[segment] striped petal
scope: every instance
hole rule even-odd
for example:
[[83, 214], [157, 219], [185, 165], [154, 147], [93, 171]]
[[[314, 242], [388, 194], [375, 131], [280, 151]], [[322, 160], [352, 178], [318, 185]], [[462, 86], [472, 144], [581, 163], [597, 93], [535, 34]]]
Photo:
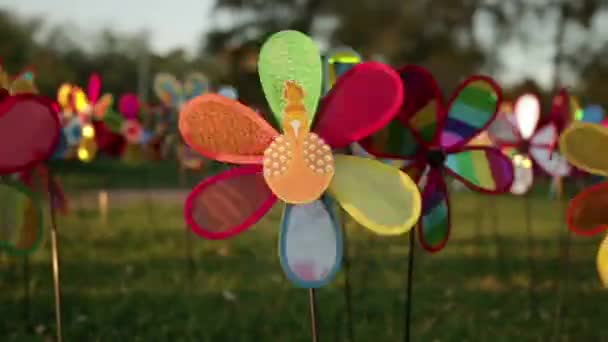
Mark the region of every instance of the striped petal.
[[608, 144], [608, 128], [604, 126], [590, 123], [580, 122], [574, 122], [564, 131], [560, 138], [560, 149], [563, 154], [571, 164], [587, 172], [597, 175], [608, 176], [608, 159], [605, 154], [601, 152]]
[[334, 279], [341, 266], [343, 244], [341, 227], [336, 206], [331, 201], [327, 200], [317, 200], [307, 204], [299, 205], [286, 205], [282, 220], [279, 241], [279, 250], [281, 265], [286, 275], [296, 286], [304, 288], [318, 288], [324, 286]]
[[445, 149], [455, 149], [465, 145], [489, 125], [495, 117], [502, 96], [500, 87], [491, 79], [483, 76], [474, 76], [465, 81], [450, 102], [448, 113], [440, 138], [440, 144]]
[[185, 215], [186, 220], [193, 231], [197, 234], [208, 239], [226, 239], [234, 236], [249, 228], [261, 219], [272, 207], [276, 202], [276, 198], [268, 187], [263, 177], [261, 166], [247, 166], [233, 169], [207, 179], [195, 187], [186, 200]]
[[446, 244], [450, 235], [451, 227], [449, 207], [449, 194], [440, 169], [432, 169], [426, 176], [421, 183], [423, 202], [423, 206], [422, 216], [419, 225], [419, 239], [421, 244], [424, 249], [430, 252], [439, 252]]
[[179, 109], [183, 100], [183, 88], [181, 84], [172, 74], [164, 73], [157, 73], [154, 79], [154, 90], [158, 98], [167, 106], [174, 109]]
[[207, 77], [203, 74], [199, 72], [193, 72], [186, 76], [183, 87], [185, 99], [186, 101], [194, 98], [205, 93], [209, 92], [210, 88], [210, 83]]
[[496, 193], [500, 193], [508, 191], [512, 184], [514, 176], [512, 163], [510, 159], [497, 149], [485, 147], [468, 147], [459, 152], [451, 153], [446, 157], [445, 165], [449, 173], [463, 182], [471, 189], [482, 192]]

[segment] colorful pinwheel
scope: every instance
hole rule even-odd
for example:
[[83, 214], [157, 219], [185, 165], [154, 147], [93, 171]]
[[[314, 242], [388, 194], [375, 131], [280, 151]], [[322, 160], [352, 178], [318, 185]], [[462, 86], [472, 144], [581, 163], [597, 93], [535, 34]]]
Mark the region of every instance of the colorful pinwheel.
[[[209, 92], [210, 88], [210, 84], [207, 77], [203, 74], [199, 72], [194, 72], [187, 75], [183, 83], [179, 82], [175, 76], [167, 73], [161, 73], [157, 74], [154, 80], [154, 89], [157, 96], [161, 101], [167, 110], [158, 111], [161, 115], [157, 131], [162, 141], [161, 150], [166, 157], [175, 147], [178, 157], [183, 156], [194, 157], [194, 153], [181, 143], [174, 144], [177, 139], [175, 139], [176, 129], [176, 113], [178, 113], [186, 102], [202, 94]], [[187, 168], [193, 165], [202, 165], [202, 161], [199, 157], [199, 164], [191, 158], [184, 159], [180, 158], [180, 163]], [[159, 140], [157, 136], [155, 140]]]
[[[608, 159], [601, 151], [608, 143], [608, 128], [602, 125], [586, 122], [576, 121], [569, 126], [560, 137], [560, 147], [563, 154], [571, 164], [585, 171], [595, 175], [608, 176]], [[608, 228], [608, 181], [590, 187], [579, 194], [570, 202], [567, 215], [569, 229], [580, 235], [592, 236], [604, 233]], [[608, 235], [599, 247], [597, 258], [597, 266], [603, 286], [608, 287]]]
[[462, 182], [469, 188], [475, 191], [495, 194], [508, 191], [513, 179], [513, 171], [510, 160], [496, 148], [480, 146], [467, 146], [467, 144], [488, 126], [494, 118], [501, 99], [501, 90], [492, 79], [481, 76], [473, 76], [462, 83], [446, 107], [440, 90], [433, 76], [426, 69], [411, 65], [399, 70], [407, 98], [398, 117], [387, 128], [370, 139], [362, 141], [363, 146], [371, 153], [381, 158], [399, 158], [407, 160], [408, 164], [404, 169], [417, 180], [422, 191], [423, 211], [419, 226], [419, 239], [423, 248], [434, 253], [442, 249], [448, 241], [451, 229], [449, 197], [445, 179], [446, 174], [451, 175]]
[[379, 63], [366, 63], [358, 65], [341, 77], [324, 100], [315, 119], [321, 88], [321, 62], [317, 46], [308, 36], [296, 31], [282, 31], [271, 36], [262, 48], [259, 61], [259, 73], [263, 89], [269, 104], [284, 133], [280, 134], [253, 110], [233, 100], [214, 94], [200, 96], [185, 105], [180, 114], [179, 129], [185, 141], [200, 154], [219, 161], [240, 164], [248, 164], [206, 179], [191, 192], [186, 202], [185, 217], [192, 230], [206, 239], [223, 239], [232, 237], [248, 229], [266, 214], [280, 198], [285, 204], [281, 227], [279, 247], [281, 264], [288, 278], [298, 286], [312, 288], [323, 286], [331, 280], [340, 267], [342, 247], [341, 230], [331, 203], [334, 199], [358, 222], [378, 234], [393, 235], [407, 232], [418, 220], [421, 205], [419, 192], [414, 182], [398, 169], [374, 160], [332, 153], [332, 148], [342, 148], [380, 129], [393, 118], [402, 103], [404, 93], [399, 77], [391, 68]]
[[[40, 245], [43, 229], [43, 221], [42, 196], [36, 193], [30, 182], [21, 183], [31, 173], [32, 169], [51, 156], [59, 139], [60, 125], [56, 105], [46, 98], [33, 94], [8, 95], [5, 91], [0, 100], [0, 193], [1, 208], [3, 212], [0, 224], [0, 248], [13, 255], [25, 255], [31, 253]], [[56, 182], [42, 183], [42, 189], [46, 190], [49, 183], [53, 186], [59, 186]], [[48, 177], [43, 180], [48, 181]]]
[[533, 163], [537, 165], [546, 173], [554, 178], [568, 176], [571, 171], [571, 167], [556, 148], [560, 133], [571, 119], [569, 117], [570, 110], [567, 91], [562, 90], [554, 101], [553, 110], [548, 122], [537, 129], [538, 124], [541, 114], [541, 106], [537, 95], [529, 93], [520, 96], [516, 101], [513, 114], [502, 113], [488, 129], [491, 139], [511, 157], [515, 172], [515, 178], [510, 192], [519, 195], [527, 193], [534, 182]]

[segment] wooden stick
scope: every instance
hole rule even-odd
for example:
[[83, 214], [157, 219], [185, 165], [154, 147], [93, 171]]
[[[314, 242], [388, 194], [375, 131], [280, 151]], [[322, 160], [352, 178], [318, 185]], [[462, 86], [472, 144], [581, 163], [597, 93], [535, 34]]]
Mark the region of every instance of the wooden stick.
[[59, 236], [56, 221], [56, 215], [53, 203], [54, 194], [50, 182], [51, 177], [49, 174], [49, 186], [48, 186], [50, 198], [49, 198], [51, 222], [51, 238], [52, 256], [53, 278], [55, 302], [56, 329], [57, 337], [57, 342], [63, 342], [62, 310], [62, 294], [60, 272], [60, 251]]

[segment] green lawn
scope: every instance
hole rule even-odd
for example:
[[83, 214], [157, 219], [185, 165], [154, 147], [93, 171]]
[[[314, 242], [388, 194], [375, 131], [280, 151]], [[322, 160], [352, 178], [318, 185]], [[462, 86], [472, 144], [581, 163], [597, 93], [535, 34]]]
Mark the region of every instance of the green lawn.
[[[307, 291], [292, 287], [282, 274], [277, 255], [277, 236], [280, 211], [275, 210], [253, 229], [230, 241], [207, 241], [194, 237], [196, 273], [190, 276], [184, 253], [185, 230], [181, 206], [140, 203], [111, 211], [108, 224], [104, 226], [95, 211], [82, 210], [60, 220], [63, 268], [65, 341], [310, 341]], [[532, 201], [534, 243], [533, 263], [538, 313], [531, 314], [528, 289], [530, 264], [523, 216], [525, 200], [504, 195], [494, 201], [467, 192], [454, 195], [454, 224], [452, 238], [443, 252], [433, 256], [416, 248], [413, 317], [413, 341], [550, 341], [555, 327], [556, 284], [567, 284], [560, 341], [608, 341], [608, 293], [601, 290], [595, 268], [595, 255], [600, 239], [572, 236], [570, 272], [567, 283], [559, 257], [560, 243], [567, 231], [561, 220], [562, 204], [546, 199], [546, 188], [540, 188]], [[401, 341], [403, 332], [404, 290], [408, 246], [407, 237], [379, 238], [349, 220], [348, 227], [356, 341]], [[31, 309], [28, 322], [24, 305], [20, 260], [0, 259], [0, 335], [3, 341], [43, 341], [53, 336], [54, 320], [49, 241], [31, 260]], [[318, 291], [322, 341], [346, 341], [346, 322], [342, 273], [331, 286]], [[84, 177], [105, 188], [137, 186], [135, 170], [114, 186], [103, 171], [93, 170], [84, 175], [64, 165], [55, 168], [73, 191], [86, 189]], [[152, 180], [145, 186], [171, 186], [171, 166], [165, 165], [166, 180]], [[492, 225], [491, 213], [498, 214], [498, 225]], [[480, 213], [486, 214], [480, 223]]]

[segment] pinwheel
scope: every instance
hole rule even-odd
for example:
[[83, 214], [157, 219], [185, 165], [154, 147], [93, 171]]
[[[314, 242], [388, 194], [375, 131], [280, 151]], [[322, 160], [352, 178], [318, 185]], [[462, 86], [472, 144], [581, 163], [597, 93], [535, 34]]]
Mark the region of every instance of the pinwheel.
[[223, 85], [218, 88], [217, 93], [220, 95], [236, 100], [238, 99], [238, 93], [237, 89], [231, 86], [227, 85]]
[[138, 96], [132, 93], [128, 93], [121, 96], [119, 103], [119, 110], [122, 115], [122, 122], [120, 125], [121, 132], [127, 144], [126, 145], [123, 152], [123, 160], [130, 164], [136, 164], [142, 162], [144, 157], [144, 152], [143, 148], [145, 144], [150, 137], [150, 133], [146, 133], [139, 117], [140, 109], [140, 104]]
[[[573, 123], [565, 130], [560, 138], [560, 147], [562, 152], [571, 164], [585, 171], [595, 175], [608, 176], [608, 159], [601, 152], [608, 142], [608, 128], [598, 124], [577, 121]], [[592, 236], [604, 233], [608, 227], [608, 182], [604, 182], [588, 188], [571, 200], [567, 212], [567, 220], [570, 230], [580, 235], [587, 236]], [[597, 267], [603, 286], [608, 287], [608, 235], [601, 244], [597, 256]]]
[[537, 129], [538, 124], [541, 114], [541, 106], [537, 95], [528, 93], [519, 97], [515, 103], [513, 116], [506, 113], [498, 117], [496, 121], [489, 127], [489, 134], [492, 140], [510, 156], [513, 162], [515, 173], [515, 178], [510, 192], [519, 195], [527, 193], [534, 182], [533, 163], [537, 165], [546, 173], [555, 178], [564, 177], [570, 174], [571, 168], [556, 147], [560, 133], [571, 120], [569, 117], [570, 113], [568, 95], [566, 91], [562, 90], [555, 99], [552, 113], [548, 122]]
[[214, 94], [203, 95], [189, 102], [180, 113], [179, 128], [184, 140], [195, 150], [205, 156], [223, 162], [247, 164], [204, 180], [188, 195], [185, 211], [186, 220], [194, 232], [207, 239], [224, 239], [232, 237], [250, 228], [272, 208], [279, 197], [285, 204], [279, 240], [279, 251], [282, 268], [290, 280], [300, 287], [315, 288], [327, 284], [339, 270], [342, 246], [340, 230], [330, 204], [334, 199], [358, 222], [378, 234], [393, 235], [407, 232], [417, 221], [420, 210], [420, 196], [416, 186], [407, 175], [395, 168], [378, 161], [333, 153], [332, 149], [342, 148], [376, 131], [392, 119], [403, 99], [403, 90], [398, 76], [388, 67], [379, 63], [362, 63], [340, 78], [323, 102], [314, 122], [321, 88], [321, 62], [318, 49], [309, 37], [297, 31], [282, 31], [271, 36], [262, 47], [259, 63], [259, 73], [263, 89], [269, 104], [284, 133], [280, 134], [253, 110], [233, 100]]
[[202, 165], [202, 160], [197, 161], [193, 160], [194, 154], [192, 151], [188, 151], [189, 147], [179, 143], [174, 146], [176, 129], [175, 125], [176, 121], [176, 117], [175, 113], [178, 113], [186, 102], [202, 94], [209, 92], [210, 86], [208, 79], [205, 75], [199, 72], [194, 72], [187, 75], [183, 83], [179, 82], [174, 75], [166, 73], [161, 73], [157, 74], [154, 80], [154, 89], [157, 96], [169, 111], [160, 111], [161, 117], [159, 129], [156, 131], [162, 136], [163, 146], [161, 148], [166, 156], [171, 149], [175, 148], [179, 156], [184, 156], [188, 158], [184, 159], [180, 158], [180, 163], [186, 161], [181, 166], [187, 168], [194, 166]]
[[409, 162], [405, 169], [418, 181], [422, 191], [423, 209], [418, 231], [421, 244], [427, 251], [436, 252], [442, 249], [448, 241], [451, 229], [449, 196], [444, 177], [448, 174], [463, 182], [467, 187], [475, 191], [493, 194], [501, 193], [508, 190], [513, 180], [513, 170], [509, 159], [496, 148], [479, 146], [466, 146], [470, 141], [487, 127], [494, 119], [498, 104], [501, 100], [501, 90], [491, 79], [481, 76], [473, 76], [462, 83], [446, 107], [440, 90], [433, 76], [426, 69], [413, 65], [402, 68], [399, 72], [408, 97], [404, 104], [400, 114], [387, 128], [373, 138], [362, 141], [366, 150], [379, 157], [404, 159]]
[[[32, 191], [43, 195], [51, 193], [54, 197], [51, 198], [55, 208], [59, 209], [62, 214], [67, 215], [68, 211], [68, 202], [62, 187], [57, 180], [49, 175], [48, 170], [44, 164], [39, 164], [32, 168], [26, 168], [19, 174], [12, 175], [15, 180], [20, 181]], [[35, 82], [35, 74], [32, 67], [26, 69], [17, 76], [11, 81], [6, 72], [2, 70], [0, 64], [0, 79], [4, 80], [1, 87], [5, 87], [8, 91], [5, 95], [16, 95], [23, 94], [36, 95], [38, 92]], [[53, 146], [57, 146], [64, 142], [64, 136], [60, 132], [58, 141]], [[45, 98], [40, 98], [47, 102], [56, 105]], [[53, 188], [54, 192], [49, 192], [49, 187]], [[35, 238], [35, 233], [30, 235]], [[22, 108], [19, 105], [15, 108]]]
[[581, 121], [599, 124], [603, 122], [606, 118], [606, 114], [604, 109], [601, 105], [593, 104], [585, 107], [582, 111], [577, 113], [576, 119]]

